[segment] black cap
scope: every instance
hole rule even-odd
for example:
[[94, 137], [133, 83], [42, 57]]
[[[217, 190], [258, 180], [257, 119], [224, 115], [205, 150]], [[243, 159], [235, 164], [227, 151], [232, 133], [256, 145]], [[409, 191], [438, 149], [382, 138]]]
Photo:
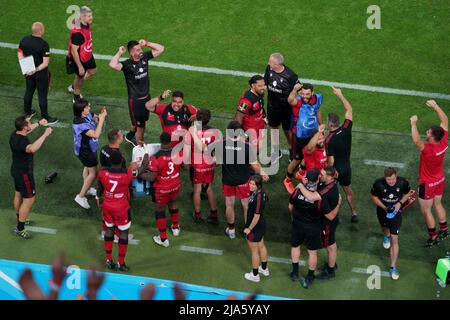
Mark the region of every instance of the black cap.
[[317, 181], [319, 177], [320, 173], [320, 172], [317, 168], [313, 168], [307, 172], [305, 177], [307, 178], [309, 182], [313, 182], [313, 183]]

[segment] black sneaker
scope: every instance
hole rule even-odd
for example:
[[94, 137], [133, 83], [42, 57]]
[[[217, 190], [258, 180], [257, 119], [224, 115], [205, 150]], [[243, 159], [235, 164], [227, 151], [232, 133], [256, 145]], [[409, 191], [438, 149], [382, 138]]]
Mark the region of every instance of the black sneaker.
[[[328, 263], [326, 263], [322, 266], [323, 267], [319, 269], [322, 273], [323, 271], [328, 269]], [[338, 266], [336, 262], [335, 264], [334, 269], [335, 273], [338, 269]]]
[[441, 241], [439, 237], [434, 238], [436, 239], [428, 239], [425, 245], [425, 247], [430, 248], [434, 246], [435, 246], [439, 245], [440, 241]]
[[36, 113], [36, 110], [32, 109], [31, 109], [29, 113], [25, 112], [25, 116], [28, 118], [29, 118], [33, 117]]
[[47, 125], [52, 125], [57, 123], [58, 121], [58, 119], [54, 117], [49, 116], [45, 118], [47, 121]]
[[24, 239], [31, 239], [32, 237], [32, 235], [25, 229], [24, 229], [21, 231], [19, 231], [16, 227], [14, 230], [15, 235]]
[[299, 281], [299, 278], [298, 273], [291, 272], [290, 275], [290, 279], [295, 282], [295, 281]]
[[306, 289], [308, 289], [312, 284], [315, 278], [316, 277], [307, 277], [302, 281], [301, 282], [301, 286]]
[[136, 145], [136, 140], [135, 133], [131, 131], [129, 131], [125, 136], [125, 140], [129, 143], [134, 144], [132, 145]]
[[117, 263], [117, 267], [119, 271], [128, 272], [130, 269], [125, 263], [121, 264]]
[[352, 215], [351, 218], [351, 223], [357, 223], [359, 220], [357, 215]]
[[217, 224], [215, 225], [219, 224], [219, 221], [217, 217], [215, 218], [214, 218], [210, 216], [207, 218], [207, 222], [211, 224]]
[[445, 239], [450, 236], [450, 233], [448, 229], [447, 230], [443, 232], [439, 232], [438, 235], [438, 237], [440, 240], [441, 241]]
[[105, 266], [109, 269], [111, 270], [115, 270], [116, 268], [116, 263], [115, 265], [114, 261], [110, 260], [106, 260]]
[[331, 273], [326, 267], [316, 278], [319, 280], [330, 280], [335, 278], [335, 274], [334, 269]]

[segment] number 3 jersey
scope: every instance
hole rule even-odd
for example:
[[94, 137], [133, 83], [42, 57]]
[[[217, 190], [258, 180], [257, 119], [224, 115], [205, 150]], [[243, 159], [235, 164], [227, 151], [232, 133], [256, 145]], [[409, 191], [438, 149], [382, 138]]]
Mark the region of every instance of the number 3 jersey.
[[110, 207], [119, 208], [124, 210], [128, 210], [130, 206], [129, 202], [130, 198], [130, 185], [133, 179], [137, 178], [133, 173], [133, 169], [129, 168], [110, 168], [102, 168], [98, 174], [97, 178], [103, 189], [104, 200], [103, 205], [105, 207]]
[[161, 150], [157, 152], [157, 153], [150, 157], [149, 166], [149, 170], [157, 173], [157, 177], [153, 183], [153, 187], [157, 190], [163, 189], [164, 190], [174, 190], [180, 187], [181, 182], [180, 177], [180, 168], [182, 163], [182, 159], [177, 152], [172, 158], [172, 149], [167, 150]]

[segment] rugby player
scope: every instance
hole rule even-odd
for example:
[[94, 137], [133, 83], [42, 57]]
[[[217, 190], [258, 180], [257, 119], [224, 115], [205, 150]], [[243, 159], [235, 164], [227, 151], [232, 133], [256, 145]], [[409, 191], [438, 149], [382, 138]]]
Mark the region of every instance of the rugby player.
[[244, 92], [239, 101], [235, 116], [235, 120], [239, 122], [248, 136], [250, 144], [254, 149], [258, 154], [262, 146], [264, 135], [263, 129], [264, 130], [266, 126], [266, 114], [264, 108], [264, 103], [265, 81], [263, 77], [259, 75], [254, 75], [249, 81], [250, 89]]
[[[419, 204], [427, 225], [429, 237], [426, 244], [427, 247], [432, 247], [450, 235], [447, 223], [446, 212], [442, 204], [442, 198], [445, 186], [444, 164], [445, 154], [448, 147], [448, 117], [434, 100], [429, 100], [426, 104], [429, 108], [435, 111], [438, 116], [440, 121], [440, 125], [432, 125], [426, 132], [427, 138], [426, 142], [422, 141], [417, 126], [418, 117], [415, 115], [410, 118], [411, 123], [412, 137], [414, 143], [420, 152], [419, 175], [419, 186], [418, 190], [419, 196]], [[439, 234], [436, 233], [436, 226], [432, 211], [433, 205], [439, 222]]]
[[73, 102], [82, 97], [81, 92], [82, 87], [85, 81], [91, 79], [96, 74], [97, 70], [95, 59], [93, 55], [92, 34], [92, 30], [91, 26], [93, 19], [92, 10], [86, 6], [80, 8], [80, 16], [79, 21], [74, 21], [70, 32], [68, 54], [66, 58], [66, 64], [68, 73], [71, 74], [75, 73], [75, 78], [72, 84], [68, 86], [68, 91], [73, 94]]
[[[301, 164], [304, 168], [305, 167], [306, 172], [314, 168], [321, 170], [327, 165], [327, 157], [325, 148], [324, 143], [325, 139], [324, 135], [325, 129], [325, 125], [321, 124], [318, 129], [313, 135], [311, 139], [306, 146], [302, 149], [303, 157]], [[303, 170], [298, 170], [296, 174], [296, 180], [302, 180], [303, 176]]]
[[384, 170], [384, 178], [377, 179], [374, 183], [371, 190], [371, 198], [377, 207], [377, 217], [384, 233], [383, 246], [386, 249], [390, 249], [390, 267], [389, 272], [393, 280], [397, 280], [400, 276], [396, 265], [399, 252], [399, 246], [398, 237], [402, 221], [402, 210], [408, 199], [410, 191], [410, 187], [409, 183], [405, 178], [397, 176], [396, 169], [389, 167]]
[[[288, 100], [289, 104], [293, 107], [293, 112], [291, 125], [292, 135], [292, 155], [293, 159], [288, 166], [286, 176], [283, 183], [287, 191], [292, 194], [294, 187], [292, 181], [295, 172], [303, 159], [303, 149], [308, 143], [310, 141], [314, 131], [322, 122], [322, 117], [320, 109], [322, 102], [322, 94], [314, 94], [314, 87], [310, 84], [301, 84], [297, 83], [289, 95]], [[300, 167], [301, 170], [305, 171], [306, 167]]]
[[328, 159], [328, 165], [335, 167], [338, 173], [337, 179], [346, 194], [346, 199], [351, 211], [351, 222], [354, 223], [358, 222], [358, 218], [356, 208], [356, 196], [351, 186], [351, 168], [350, 159], [352, 139], [353, 111], [352, 106], [342, 93], [341, 89], [333, 87], [333, 92], [339, 99], [342, 103], [345, 109], [345, 118], [344, 122], [341, 126], [340, 123], [339, 116], [333, 112], [328, 114], [328, 126], [330, 131], [325, 141], [325, 146]]
[[[149, 118], [148, 110], [145, 108], [145, 104], [151, 99], [150, 92], [150, 83], [148, 69], [148, 61], [157, 57], [163, 53], [165, 49], [162, 45], [141, 39], [139, 42], [134, 40], [128, 42], [127, 47], [130, 58], [121, 62], [119, 60], [123, 53], [127, 50], [122, 46], [110, 61], [109, 66], [116, 71], [123, 71], [127, 87], [129, 112], [132, 126], [130, 130], [125, 137], [126, 141], [135, 145], [144, 141], [144, 136], [146, 123]], [[152, 50], [144, 52], [141, 48], [148, 47]]]

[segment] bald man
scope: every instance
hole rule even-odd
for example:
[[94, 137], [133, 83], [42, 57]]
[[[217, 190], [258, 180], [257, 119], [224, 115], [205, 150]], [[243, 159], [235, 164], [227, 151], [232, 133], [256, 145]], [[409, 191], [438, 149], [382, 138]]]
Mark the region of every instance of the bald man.
[[55, 124], [58, 120], [48, 114], [48, 107], [47, 98], [50, 80], [50, 73], [48, 69], [50, 58], [50, 51], [48, 43], [41, 38], [46, 30], [42, 22], [34, 22], [32, 25], [32, 34], [23, 38], [19, 44], [18, 53], [18, 59], [20, 60], [31, 55], [34, 59], [35, 69], [25, 75], [26, 85], [26, 91], [24, 97], [24, 112], [27, 117], [33, 116], [36, 112], [32, 108], [32, 102], [34, 93], [37, 87], [38, 92], [39, 103], [41, 114], [41, 118], [46, 120], [48, 124]]

